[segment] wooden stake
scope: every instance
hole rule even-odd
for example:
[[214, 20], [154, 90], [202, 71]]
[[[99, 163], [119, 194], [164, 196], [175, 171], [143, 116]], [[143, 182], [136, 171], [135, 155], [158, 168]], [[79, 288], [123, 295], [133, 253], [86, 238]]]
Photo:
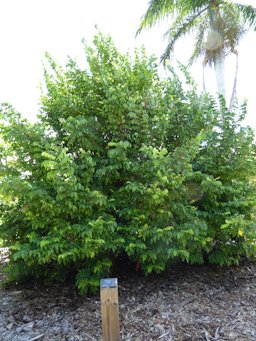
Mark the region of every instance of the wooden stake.
[[102, 324], [103, 341], [120, 341], [119, 317], [118, 296], [118, 289], [117, 278], [110, 278], [108, 279], [102, 279], [100, 287], [101, 287], [100, 292], [101, 302]]

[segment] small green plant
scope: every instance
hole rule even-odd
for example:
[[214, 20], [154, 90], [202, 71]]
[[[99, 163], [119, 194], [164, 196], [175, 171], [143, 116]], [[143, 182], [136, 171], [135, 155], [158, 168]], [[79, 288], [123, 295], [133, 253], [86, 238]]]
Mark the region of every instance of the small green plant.
[[9, 104], [2, 104], [0, 112], [1, 117], [0, 174], [1, 210], [0, 234], [12, 251], [8, 271], [10, 279], [44, 278], [47, 283], [74, 278], [78, 288], [82, 293], [98, 289], [99, 279], [109, 274], [113, 263], [121, 255], [127, 255], [131, 261], [138, 262], [145, 273], [162, 272], [171, 260], [180, 260], [192, 263], [201, 263], [205, 260], [218, 264], [237, 264], [242, 256], [255, 256], [255, 148], [252, 131], [240, 125], [246, 108], [238, 108], [236, 113], [229, 113], [221, 101], [221, 111], [210, 98], [198, 96], [195, 87], [188, 77], [186, 91], [176, 74], [170, 71], [170, 78], [165, 80], [159, 78], [155, 58], [147, 58], [144, 51], [136, 51], [134, 58], [119, 53], [110, 38], [99, 34], [94, 38], [94, 47], [86, 47], [88, 67], [84, 71], [71, 58], [64, 69], [48, 56], [48, 65], [45, 70], [46, 93], [42, 98], [41, 114], [36, 124], [27, 123]]

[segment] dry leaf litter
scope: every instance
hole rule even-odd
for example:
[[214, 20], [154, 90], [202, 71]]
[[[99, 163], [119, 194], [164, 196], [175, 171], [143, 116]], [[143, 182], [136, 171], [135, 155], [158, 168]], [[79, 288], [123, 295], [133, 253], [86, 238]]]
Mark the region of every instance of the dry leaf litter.
[[[256, 264], [244, 262], [240, 267], [229, 267], [175, 265], [167, 270], [164, 274], [145, 277], [129, 268], [113, 275], [118, 276], [119, 284], [119, 303], [121, 340], [131, 341], [135, 340], [148, 341], [154, 340], [167, 341], [197, 341], [201, 340], [214, 341], [256, 341]], [[55, 286], [48, 288], [38, 284], [31, 283], [22, 287], [1, 287], [0, 292], [0, 341], [34, 341], [38, 340], [51, 341], [79, 341], [102, 340], [101, 325], [100, 300], [99, 295], [82, 297], [70, 286]], [[0, 251], [0, 269], [2, 269], [4, 264], [8, 259], [8, 249]], [[0, 270], [0, 281], [4, 279], [3, 272]]]

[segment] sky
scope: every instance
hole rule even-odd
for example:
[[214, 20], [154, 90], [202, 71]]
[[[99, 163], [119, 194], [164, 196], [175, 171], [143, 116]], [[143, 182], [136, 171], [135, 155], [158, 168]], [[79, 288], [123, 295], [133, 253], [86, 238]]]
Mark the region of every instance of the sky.
[[[82, 66], [85, 60], [82, 41], [83, 37], [89, 44], [95, 32], [95, 24], [103, 34], [110, 34], [116, 45], [122, 52], [131, 51], [137, 46], [144, 45], [149, 54], [160, 56], [163, 51], [166, 43], [162, 38], [165, 31], [164, 25], [157, 25], [152, 29], [144, 32], [135, 39], [135, 34], [141, 18], [148, 6], [148, 0], [65, 0], [0, 0], [0, 102], [9, 102], [25, 117], [34, 122], [39, 109], [40, 95], [40, 85], [43, 80], [43, 63], [45, 51], [49, 52], [58, 63], [64, 64], [68, 56], [75, 57]], [[238, 94], [240, 99], [248, 98], [248, 113], [246, 122], [256, 130], [256, 94], [255, 90], [256, 70], [255, 64], [256, 58], [256, 32], [250, 32], [240, 45], [239, 52]], [[191, 47], [191, 38], [186, 38], [177, 45], [174, 58], [186, 63]], [[232, 83], [235, 64], [231, 58], [227, 61], [226, 68], [228, 83]], [[199, 63], [191, 68], [191, 73], [199, 84], [201, 84], [202, 74], [201, 64]], [[208, 71], [208, 80], [206, 84], [208, 90], [214, 91], [214, 80], [212, 71]], [[241, 0], [240, 3], [253, 4], [256, 0]]]

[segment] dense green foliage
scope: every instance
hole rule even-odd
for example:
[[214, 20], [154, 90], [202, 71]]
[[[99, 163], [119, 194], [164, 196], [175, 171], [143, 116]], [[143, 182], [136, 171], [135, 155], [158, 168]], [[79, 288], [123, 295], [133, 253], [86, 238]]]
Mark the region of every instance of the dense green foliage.
[[192, 82], [188, 76], [185, 88], [174, 72], [170, 72], [170, 79], [160, 80], [154, 58], [146, 58], [144, 51], [136, 51], [134, 58], [119, 53], [110, 39], [97, 35], [93, 47], [86, 47], [88, 70], [82, 70], [71, 58], [65, 68], [61, 68], [48, 56], [49, 66], [45, 74], [47, 91], [42, 100], [42, 106], [39, 123], [29, 124], [8, 104], [1, 105], [1, 143], [0, 147], [1, 215], [0, 235], [11, 248], [12, 254], [8, 272], [11, 279], [30, 276], [44, 278], [49, 282], [75, 276], [77, 287], [83, 292], [97, 288], [99, 278], [108, 275], [115, 260], [122, 255], [128, 256], [131, 261], [138, 262], [145, 273], [162, 272], [170, 261], [181, 260], [193, 263], [201, 263], [208, 260], [217, 264], [237, 264], [242, 256], [253, 256], [255, 251], [255, 187], [253, 181], [255, 170], [255, 149], [252, 130], [240, 126], [245, 110], [243, 106], [235, 114], [227, 111], [223, 102], [221, 112], [210, 98], [198, 96]]

